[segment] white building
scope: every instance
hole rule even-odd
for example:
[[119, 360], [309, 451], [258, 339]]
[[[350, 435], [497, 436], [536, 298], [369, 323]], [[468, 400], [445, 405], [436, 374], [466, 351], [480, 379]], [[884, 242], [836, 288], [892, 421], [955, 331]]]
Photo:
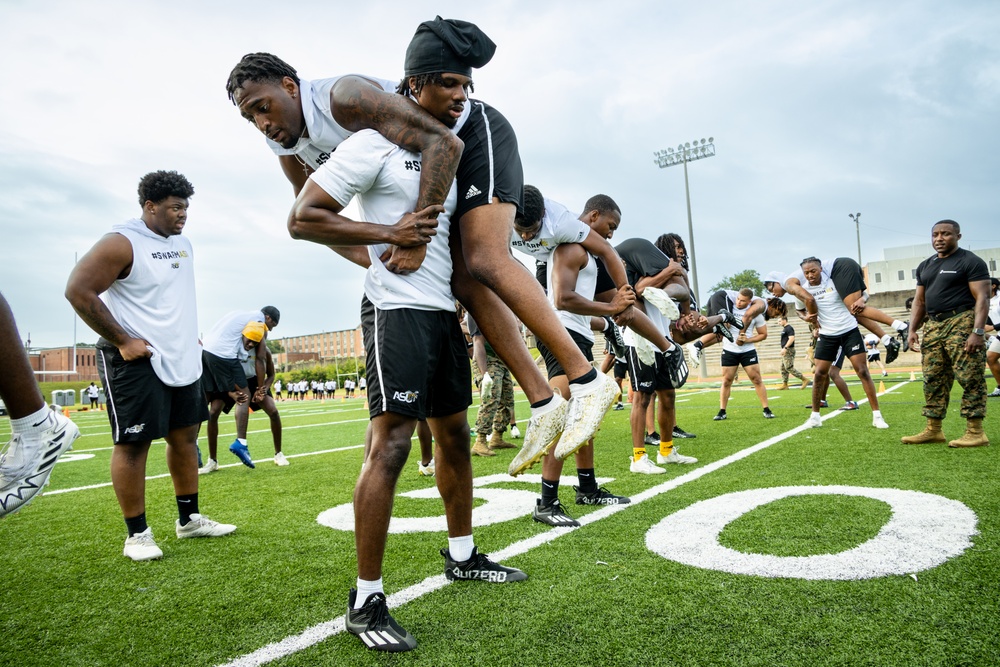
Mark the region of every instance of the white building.
[[[865, 267], [867, 287], [870, 294], [886, 292], [907, 291], [916, 291], [916, 268], [923, 261], [935, 253], [930, 243], [883, 249], [883, 260], [868, 263]], [[986, 262], [991, 276], [997, 276], [1000, 262], [1000, 248], [980, 249], [965, 248], [982, 258]]]

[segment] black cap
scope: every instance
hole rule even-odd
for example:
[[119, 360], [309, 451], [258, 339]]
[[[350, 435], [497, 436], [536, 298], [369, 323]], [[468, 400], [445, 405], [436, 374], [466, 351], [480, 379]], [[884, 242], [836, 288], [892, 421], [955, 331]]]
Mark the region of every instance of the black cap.
[[266, 306], [261, 308], [261, 312], [266, 316], [270, 318], [275, 324], [278, 324], [280, 317], [280, 312], [276, 307], [272, 306]]
[[419, 25], [407, 49], [405, 59], [405, 76], [439, 73], [453, 73], [471, 77], [472, 68], [480, 68], [489, 62], [495, 53], [496, 47], [495, 43], [473, 23], [452, 19], [443, 19], [439, 15], [432, 21], [425, 21]]

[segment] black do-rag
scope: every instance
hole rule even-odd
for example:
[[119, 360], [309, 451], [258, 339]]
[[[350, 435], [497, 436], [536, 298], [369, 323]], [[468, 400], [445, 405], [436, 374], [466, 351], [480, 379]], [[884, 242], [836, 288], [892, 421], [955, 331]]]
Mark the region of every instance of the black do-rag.
[[405, 59], [405, 76], [438, 73], [452, 73], [471, 77], [473, 68], [480, 68], [489, 62], [495, 53], [496, 45], [488, 36], [473, 23], [452, 19], [443, 19], [439, 15], [432, 21], [425, 21], [419, 25], [407, 49]]

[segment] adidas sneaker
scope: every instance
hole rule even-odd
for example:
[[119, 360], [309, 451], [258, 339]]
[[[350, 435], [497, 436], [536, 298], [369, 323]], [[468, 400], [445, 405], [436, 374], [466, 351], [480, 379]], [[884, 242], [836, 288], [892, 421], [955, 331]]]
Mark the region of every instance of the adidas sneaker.
[[579, 487], [573, 486], [576, 493], [576, 504], [581, 505], [607, 505], [630, 504], [630, 498], [613, 494], [604, 487], [599, 487], [596, 491], [589, 493], [582, 492]]
[[397, 623], [389, 613], [385, 595], [380, 592], [369, 595], [360, 609], [353, 609], [357, 596], [357, 591], [352, 588], [349, 594], [348, 610], [345, 616], [345, 627], [347, 631], [359, 637], [369, 649], [386, 652], [402, 652], [415, 649], [417, 645], [415, 638]]
[[558, 499], [547, 505], [542, 505], [541, 499], [538, 499], [532, 514], [532, 518], [536, 521], [554, 527], [571, 527], [580, 526], [579, 522], [572, 518], [565, 510]]
[[457, 561], [453, 560], [448, 549], [439, 550], [445, 561], [445, 577], [450, 581], [459, 581], [463, 580], [476, 581], [485, 581], [489, 583], [506, 583], [520, 581], [527, 579], [527, 574], [520, 570], [503, 566], [489, 559], [487, 555], [478, 552], [478, 548], [474, 547], [470, 558], [465, 561]]

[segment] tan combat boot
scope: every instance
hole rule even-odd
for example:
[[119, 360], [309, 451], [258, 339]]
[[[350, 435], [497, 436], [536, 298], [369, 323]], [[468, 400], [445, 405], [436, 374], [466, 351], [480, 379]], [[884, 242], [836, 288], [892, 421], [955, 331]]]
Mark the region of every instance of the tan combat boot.
[[489, 447], [491, 450], [508, 449], [517, 448], [517, 446], [504, 440], [502, 432], [498, 431], [494, 431], [489, 441]]
[[803, 375], [802, 382], [800, 388], [800, 389], [804, 389], [808, 387], [810, 383], [810, 379], [804, 376]]
[[913, 444], [944, 443], [946, 439], [941, 429], [942, 419], [928, 418], [927, 423], [924, 430], [918, 434], [901, 438], [902, 444]]
[[789, 386], [787, 381], [786, 381], [782, 383], [782, 385], [777, 389], [780, 390], [788, 390]]
[[484, 434], [478, 433], [474, 444], [470, 452], [475, 456], [490, 457], [497, 455], [489, 448]]
[[989, 446], [989, 441], [984, 432], [982, 418], [971, 418], [967, 420], [966, 431], [962, 437], [949, 443], [949, 447], [956, 448], [970, 447]]

